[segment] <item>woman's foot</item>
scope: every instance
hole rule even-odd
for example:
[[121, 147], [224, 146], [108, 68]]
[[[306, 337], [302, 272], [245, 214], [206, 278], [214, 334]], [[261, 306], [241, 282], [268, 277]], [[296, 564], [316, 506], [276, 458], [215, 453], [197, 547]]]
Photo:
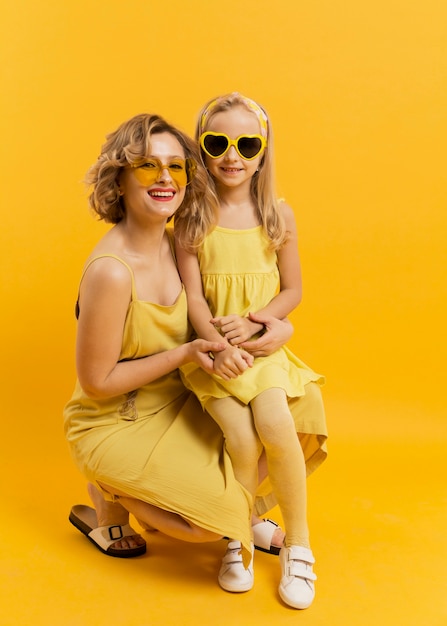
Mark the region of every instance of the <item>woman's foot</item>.
[[[118, 502], [112, 502], [106, 501], [101, 493], [93, 484], [89, 483], [87, 488], [96, 512], [98, 527], [103, 527], [126, 526], [129, 522], [129, 512]], [[115, 551], [120, 550], [126, 550], [138, 548], [146, 545], [146, 542], [140, 534], [136, 533], [121, 538], [109, 546]]]
[[252, 520], [252, 529], [254, 540], [255, 548], [268, 553], [278, 555], [282, 546], [284, 545], [285, 534], [281, 527], [275, 522], [269, 519], [262, 519], [253, 515]]

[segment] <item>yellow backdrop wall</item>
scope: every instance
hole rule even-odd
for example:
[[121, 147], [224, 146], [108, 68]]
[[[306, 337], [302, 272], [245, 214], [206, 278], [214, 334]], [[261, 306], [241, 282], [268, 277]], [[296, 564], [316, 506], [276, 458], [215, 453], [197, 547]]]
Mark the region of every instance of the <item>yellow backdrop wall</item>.
[[292, 318], [296, 328], [292, 346], [303, 359], [327, 376], [326, 398], [349, 402], [364, 399], [385, 405], [397, 402], [441, 412], [446, 351], [446, 236], [445, 148], [447, 107], [445, 37], [447, 5], [439, 0], [409, 3], [398, 0], [378, 0], [373, 3], [325, 0], [314, 2], [247, 0], [236, 11], [223, 4], [201, 0], [160, 2], [132, 0], [82, 1], [23, 0], [2, 6], [2, 52], [1, 167], [3, 182], [0, 248], [2, 259], [2, 398], [11, 414], [11, 430], [27, 428], [51, 441], [60, 437], [61, 409], [73, 386], [75, 325], [73, 309], [81, 267], [91, 247], [105, 229], [89, 215], [82, 179], [106, 134], [129, 116], [142, 111], [159, 112], [192, 134], [197, 110], [209, 96], [236, 89], [262, 102], [270, 113], [276, 137], [278, 191], [296, 210], [304, 277], [304, 301]]
[[[243, 0], [229, 4], [207, 0], [18, 0], [4, 1], [0, 13], [1, 138], [2, 220], [0, 231], [1, 377], [2, 435], [0, 439], [2, 513], [0, 527], [3, 576], [0, 581], [0, 621], [2, 625], [145, 626], [149, 624], [295, 624], [359, 626], [445, 624], [447, 613], [445, 601], [446, 527], [445, 472], [446, 443], [445, 404], [447, 290], [446, 213], [447, 7], [445, 0]], [[280, 569], [270, 555], [256, 554], [256, 589], [236, 597], [221, 593], [215, 577], [223, 549], [221, 542], [199, 548], [147, 532], [148, 556], [126, 563], [103, 557], [66, 521], [71, 505], [87, 501], [85, 482], [69, 457], [62, 430], [62, 408], [74, 388], [75, 299], [83, 261], [106, 227], [89, 215], [82, 179], [107, 134], [123, 120], [142, 111], [158, 112], [192, 133], [197, 110], [210, 96], [237, 89], [265, 104], [275, 129], [278, 191], [294, 207], [299, 228], [305, 299], [293, 316], [296, 331], [291, 345], [300, 357], [328, 377], [324, 393], [330, 434], [328, 460], [309, 482], [309, 517], [318, 570], [318, 592], [313, 608], [299, 615], [279, 604], [275, 591]], [[270, 515], [281, 522], [278, 507]]]

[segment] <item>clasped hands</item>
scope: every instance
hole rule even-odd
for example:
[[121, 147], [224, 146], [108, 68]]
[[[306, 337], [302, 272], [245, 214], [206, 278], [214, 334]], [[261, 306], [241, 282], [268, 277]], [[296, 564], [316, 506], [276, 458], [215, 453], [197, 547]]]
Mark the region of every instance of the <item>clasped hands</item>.
[[[254, 357], [266, 356], [273, 353], [289, 340], [293, 332], [293, 327], [287, 319], [281, 320], [269, 315], [249, 313], [247, 318], [236, 315], [223, 316], [211, 319], [210, 323], [214, 325], [228, 342], [224, 350], [214, 353], [213, 372], [225, 380], [237, 378], [241, 374], [249, 367], [253, 365]], [[265, 331], [258, 339], [250, 340], [253, 336], [261, 331]]]

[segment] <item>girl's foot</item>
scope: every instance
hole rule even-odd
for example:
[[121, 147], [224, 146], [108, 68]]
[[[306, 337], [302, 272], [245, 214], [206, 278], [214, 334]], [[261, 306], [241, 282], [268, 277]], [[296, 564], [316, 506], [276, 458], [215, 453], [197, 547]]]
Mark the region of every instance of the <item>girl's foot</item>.
[[315, 593], [314, 581], [317, 579], [311, 568], [315, 561], [311, 549], [300, 546], [284, 547], [280, 550], [280, 561], [282, 576], [279, 588], [279, 593], [283, 601], [288, 605], [294, 608], [300, 609], [304, 609], [309, 607], [314, 599]]
[[245, 592], [251, 589], [254, 583], [253, 560], [253, 554], [249, 565], [247, 569], [244, 568], [241, 552], [241, 542], [230, 540], [228, 543], [226, 554], [224, 555], [218, 577], [219, 584], [224, 590], [232, 592]]

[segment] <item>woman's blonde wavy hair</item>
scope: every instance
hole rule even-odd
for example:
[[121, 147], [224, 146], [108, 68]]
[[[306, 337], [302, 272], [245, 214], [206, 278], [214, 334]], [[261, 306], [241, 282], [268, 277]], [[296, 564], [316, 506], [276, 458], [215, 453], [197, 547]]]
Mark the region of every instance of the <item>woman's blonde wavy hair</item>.
[[185, 158], [193, 159], [197, 165], [195, 175], [190, 183], [186, 187], [184, 199], [178, 213], [187, 210], [191, 220], [202, 213], [204, 206], [212, 205], [214, 200], [209, 189], [207, 172], [201, 164], [200, 153], [194, 140], [159, 116], [152, 114], [139, 114], [124, 122], [113, 132], [106, 136], [106, 141], [96, 162], [88, 170], [85, 181], [91, 188], [88, 199], [90, 206], [100, 219], [108, 223], [118, 224], [125, 216], [125, 209], [119, 189], [119, 174], [127, 166], [142, 162], [150, 153], [152, 135], [166, 132], [172, 135], [179, 141], [185, 152]]
[[[237, 106], [243, 107], [249, 112], [257, 115], [256, 108], [263, 112], [266, 129], [261, 123], [261, 132], [267, 137], [267, 145], [257, 171], [251, 179], [251, 194], [259, 215], [260, 222], [270, 242], [270, 249], [277, 250], [288, 240], [288, 234], [279, 207], [274, 182], [274, 154], [273, 133], [265, 110], [256, 103], [237, 92], [233, 92], [208, 101], [199, 113], [196, 128], [195, 137], [198, 145], [201, 134], [207, 130], [210, 121], [216, 114], [230, 109]], [[182, 215], [176, 215], [175, 222], [177, 236], [182, 246], [188, 250], [193, 251], [198, 249], [206, 236], [217, 223], [217, 214], [218, 200], [214, 180], [209, 176], [209, 185], [214, 201], [202, 212], [207, 218], [202, 220], [192, 219], [188, 212], [187, 205]], [[206, 168], [205, 155], [200, 148], [200, 156], [202, 164]]]

